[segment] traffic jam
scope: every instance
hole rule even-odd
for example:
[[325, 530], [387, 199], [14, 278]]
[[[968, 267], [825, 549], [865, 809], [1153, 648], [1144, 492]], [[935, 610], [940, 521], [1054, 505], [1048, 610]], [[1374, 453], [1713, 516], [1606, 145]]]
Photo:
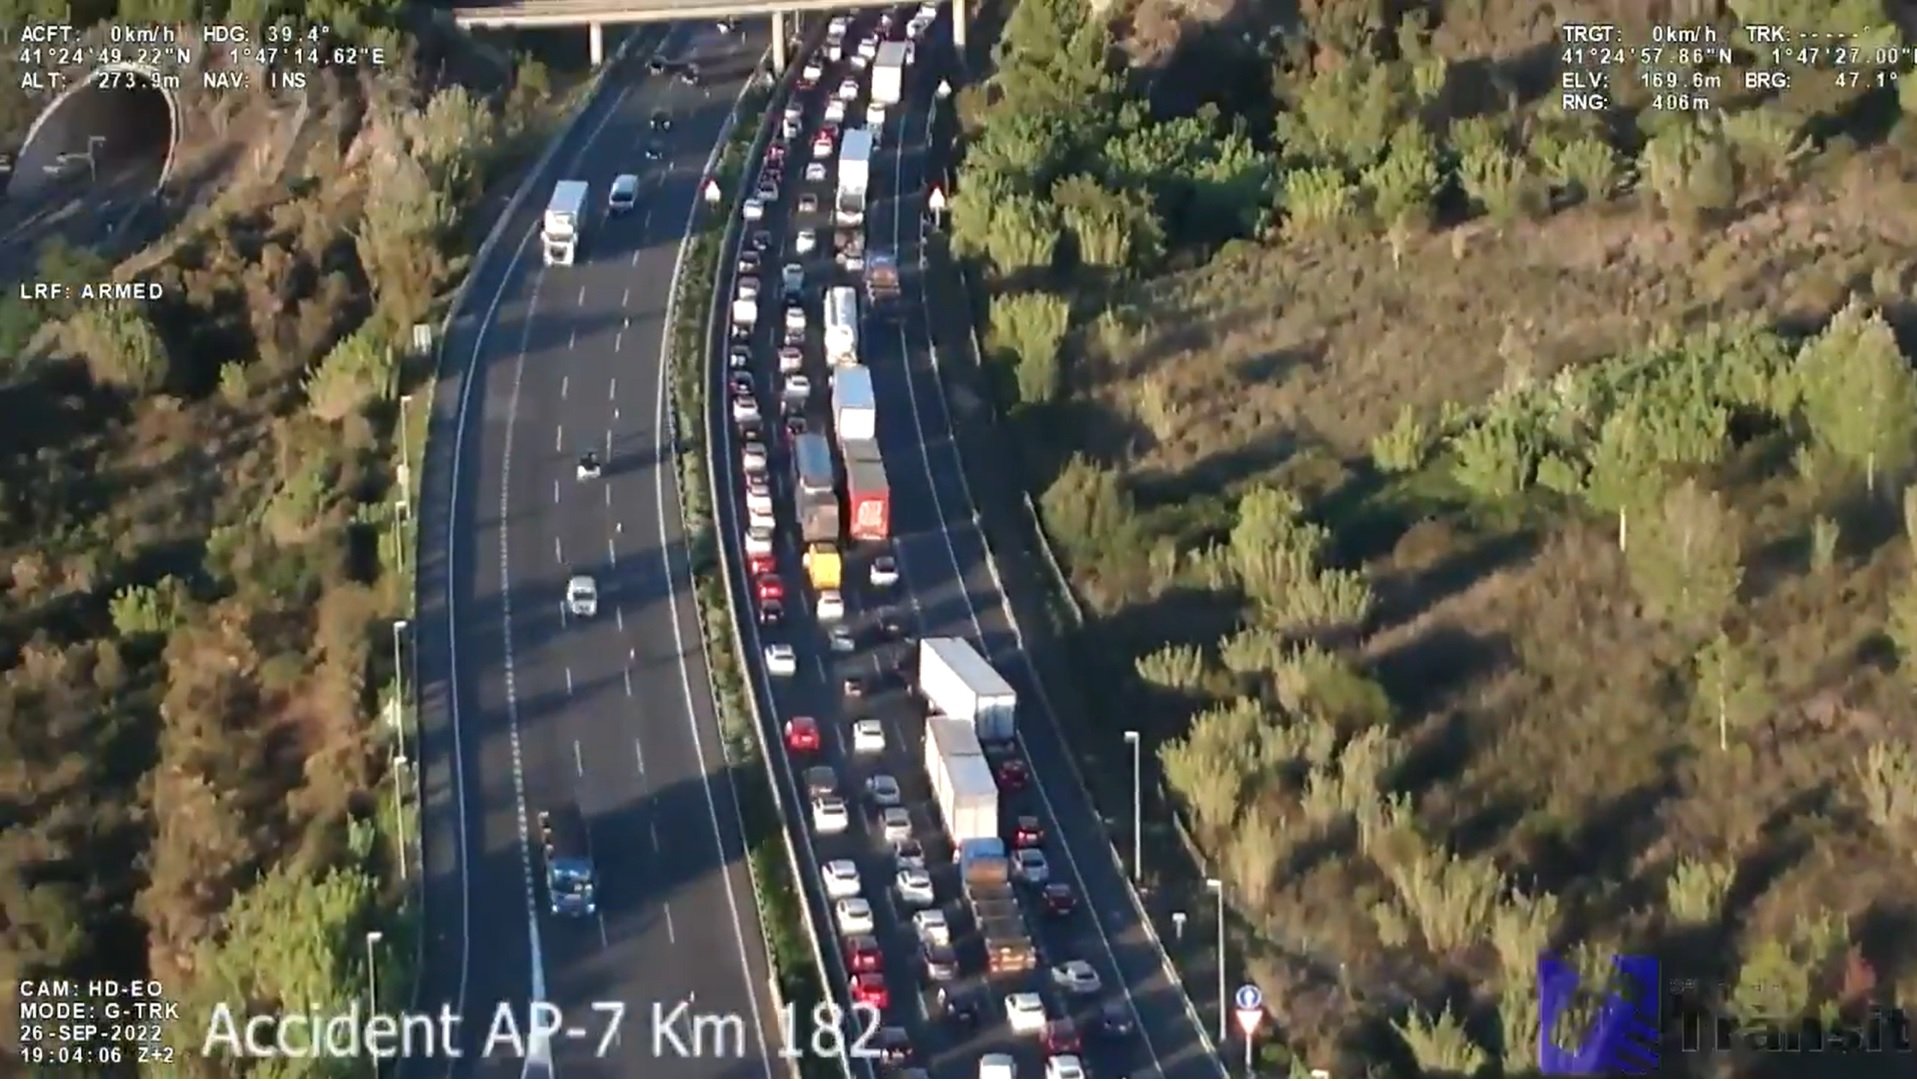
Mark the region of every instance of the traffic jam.
[[[801, 793], [851, 1001], [874, 1010], [883, 1021], [861, 1048], [893, 1076], [962, 1075], [1082, 1079], [1099, 1042], [1122, 1043], [1134, 1030], [1131, 1002], [1084, 957], [1052, 956], [1039, 943], [1078, 941], [1079, 897], [1053, 873], [1046, 825], [1016, 738], [1018, 693], [970, 641], [957, 637], [919, 637], [905, 623], [912, 608], [892, 546], [892, 499], [864, 328], [886, 326], [901, 293], [896, 251], [868, 245], [867, 216], [876, 150], [896, 135], [908, 75], [941, 16], [928, 4], [832, 18], [823, 48], [805, 59], [741, 206], [741, 239], [729, 285], [725, 408], [734, 432], [740, 551], [764, 670], [782, 712], [793, 699], [813, 704], [779, 716], [785, 760]], [[908, 712], [909, 726], [884, 718]]]

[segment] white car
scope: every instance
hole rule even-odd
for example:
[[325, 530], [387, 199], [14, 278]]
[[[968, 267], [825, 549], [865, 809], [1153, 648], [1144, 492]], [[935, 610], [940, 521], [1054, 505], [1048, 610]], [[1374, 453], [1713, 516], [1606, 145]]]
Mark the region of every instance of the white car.
[[745, 200], [742, 207], [742, 214], [745, 221], [752, 222], [758, 222], [764, 218], [765, 210], [764, 202], [758, 198], [754, 197]]
[[746, 493], [746, 502], [749, 514], [770, 516], [774, 515], [774, 505], [769, 486], [763, 478], [749, 478]]
[[868, 105], [865, 116], [866, 126], [874, 131], [876, 137], [877, 130], [883, 126], [886, 120], [887, 113], [885, 105], [878, 103]]
[[927, 1], [920, 4], [915, 17], [930, 22], [936, 20], [940, 10], [938, 4]]
[[951, 927], [946, 914], [942, 909], [931, 908], [914, 913], [912, 918], [914, 930], [918, 938], [923, 942], [936, 945], [950, 946], [952, 941]]
[[748, 474], [763, 474], [768, 465], [768, 457], [767, 450], [764, 444], [754, 441], [749, 441], [743, 444], [741, 452], [742, 466]]
[[803, 128], [802, 121], [796, 116], [787, 116], [781, 119], [781, 135], [787, 139], [793, 139], [799, 136]]
[[1016, 874], [1025, 882], [1032, 885], [1044, 885], [1049, 879], [1049, 864], [1043, 851], [1036, 848], [1025, 848], [1014, 851], [1014, 862]]
[[846, 612], [843, 595], [839, 590], [823, 590], [819, 592], [816, 608], [816, 618], [821, 622], [835, 622], [844, 620]]
[[903, 869], [896, 874], [895, 886], [902, 903], [917, 908], [929, 908], [937, 904], [932, 879], [926, 871], [918, 869]]
[[846, 102], [835, 97], [833, 100], [829, 101], [824, 111], [824, 122], [832, 124], [843, 124], [846, 114]]
[[750, 423], [760, 420], [760, 414], [756, 400], [749, 396], [741, 395], [733, 397], [731, 404], [731, 410], [734, 421], [738, 423]]
[[882, 835], [889, 844], [902, 842], [912, 837], [913, 827], [909, 811], [904, 806], [888, 806], [883, 808], [880, 816]]
[[867, 790], [876, 805], [883, 807], [899, 806], [902, 801], [899, 785], [895, 778], [888, 774], [875, 774], [867, 781]]
[[777, 518], [770, 509], [762, 510], [748, 506], [748, 528], [753, 529], [761, 529], [770, 531], [776, 528]]
[[809, 229], [801, 229], [794, 236], [794, 249], [796, 253], [802, 255], [809, 254], [815, 251], [817, 247], [817, 235], [815, 230]]
[[1102, 981], [1094, 968], [1085, 960], [1071, 960], [1051, 967], [1051, 982], [1067, 993], [1077, 995], [1096, 995], [1102, 988]]
[[781, 374], [790, 374], [798, 372], [803, 368], [804, 360], [803, 348], [797, 346], [783, 346], [778, 353], [778, 364]]
[[633, 174], [621, 174], [615, 177], [609, 190], [607, 205], [609, 213], [616, 215], [622, 215], [632, 210], [636, 205], [639, 188], [639, 178]]
[[773, 554], [773, 531], [764, 529], [749, 529], [745, 541], [745, 551], [750, 555], [769, 556]]
[[1049, 1081], [1083, 1081], [1087, 1077], [1080, 1058], [1075, 1055], [1059, 1055], [1048, 1058], [1045, 1069], [1045, 1078]]
[[753, 300], [758, 298], [760, 289], [760, 281], [756, 276], [746, 275], [739, 278], [735, 287], [735, 300]]
[[824, 183], [828, 177], [828, 171], [826, 165], [821, 162], [812, 162], [805, 165], [803, 173], [804, 180], [809, 183]]
[[850, 827], [850, 816], [846, 802], [841, 796], [817, 796], [812, 802], [812, 818], [815, 831], [823, 835], [835, 835], [843, 833]]
[[876, 35], [870, 35], [860, 41], [855, 54], [868, 60], [875, 59], [879, 46], [879, 41]]
[[1017, 1078], [1017, 1062], [1013, 1055], [1002, 1053], [989, 1053], [980, 1057], [978, 1067], [978, 1077], [983, 1081], [1010, 1081]]
[[1004, 1003], [1008, 1024], [1014, 1034], [1031, 1035], [1039, 1033], [1048, 1021], [1044, 1004], [1040, 994], [1027, 991], [1005, 995]]
[[764, 647], [764, 662], [769, 675], [781, 677], [790, 677], [796, 674], [796, 652], [791, 644], [783, 643], [772, 643]]
[[869, 573], [870, 584], [876, 588], [889, 588], [897, 584], [900, 578], [896, 561], [892, 556], [878, 556], [872, 562]]
[[847, 897], [838, 901], [835, 907], [835, 917], [841, 936], [847, 936], [874, 933], [875, 921], [872, 905], [861, 897]]
[[588, 575], [574, 575], [568, 582], [566, 592], [566, 607], [572, 615], [587, 618], [595, 616], [597, 611], [598, 593], [595, 579]]
[[837, 99], [844, 102], [850, 102], [858, 98], [861, 92], [858, 83], [855, 79], [848, 78], [841, 81], [836, 93]]
[[1044, 849], [1019, 849], [1012, 854], [1012, 865], [1018, 877], [1032, 885], [1044, 885], [1052, 879], [1052, 864], [1046, 861]]
[[824, 73], [823, 64], [816, 60], [808, 62], [802, 70], [801, 77], [815, 83], [823, 77]]
[[794, 295], [800, 293], [804, 287], [804, 270], [801, 264], [795, 263], [788, 263], [781, 269], [783, 291], [788, 295]]
[[876, 718], [867, 718], [856, 721], [853, 726], [853, 751], [859, 754], [882, 754], [886, 747], [886, 738], [882, 723]]
[[804, 332], [808, 324], [807, 316], [804, 307], [794, 302], [785, 308], [783, 320], [785, 329], [790, 332]]
[[822, 866], [822, 875], [828, 897], [837, 900], [857, 897], [862, 890], [858, 870], [853, 861], [846, 859], [837, 859], [828, 862]]
[[848, 654], [856, 651], [857, 647], [856, 641], [850, 632], [842, 627], [836, 627], [831, 629], [828, 635], [828, 644], [831, 652], [841, 654]]

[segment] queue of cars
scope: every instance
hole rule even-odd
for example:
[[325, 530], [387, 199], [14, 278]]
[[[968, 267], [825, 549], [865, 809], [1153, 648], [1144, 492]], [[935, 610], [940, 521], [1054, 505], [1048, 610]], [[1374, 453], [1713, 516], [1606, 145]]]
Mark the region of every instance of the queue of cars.
[[[916, 643], [895, 617], [880, 615], [871, 634], [854, 634], [845, 590], [818, 590], [816, 607], [794, 602], [806, 579], [780, 560], [796, 514], [793, 482], [774, 467], [798, 439], [830, 416], [815, 389], [831, 385], [818, 334], [818, 305], [832, 284], [856, 284], [864, 242], [862, 231], [831, 227], [830, 165], [882, 40], [920, 41], [939, 15], [930, 3], [862, 19], [833, 18], [824, 57], [807, 58], [741, 211], [745, 233], [734, 270], [727, 409], [737, 432], [744, 557], [766, 674], [780, 681], [799, 677], [801, 658], [792, 642], [763, 639], [787, 626], [790, 612], [812, 607], [831, 656], [852, 660], [864, 640], [909, 648]], [[878, 718], [851, 719], [836, 742], [845, 750], [845, 776], [829, 761], [827, 733], [817, 717], [795, 714], [781, 723], [785, 751], [804, 793], [807, 826], [821, 839], [852, 834], [856, 823], [886, 854], [848, 858], [840, 841], [818, 867], [846, 972], [848, 998], [884, 1015], [875, 1046], [879, 1059], [905, 1076], [924, 1076], [904, 1018], [917, 1011], [933, 1024], [967, 1027], [981, 1023], [988, 1006], [1000, 1005], [1012, 1033], [1035, 1038], [1045, 1057], [1046, 1078], [1086, 1077], [1074, 1004], [1095, 1002], [1105, 989], [1097, 969], [1082, 958], [1057, 961], [1029, 986], [989, 988], [990, 979], [968, 980], [962, 935], [952, 923], [928, 849], [897, 777], [885, 769], [888, 754], [915, 760], [916, 748], [897, 747]], [[1007, 838], [1016, 874], [1039, 911], [1054, 919], [1072, 918], [1078, 902], [1069, 885], [1051, 879], [1041, 819], [1017, 814]], [[901, 581], [894, 556], [867, 548], [863, 560], [868, 597], [882, 598]], [[1091, 1010], [1101, 1034], [1129, 1035], [1132, 1015], [1122, 1003], [1109, 1002]], [[845, 713], [857, 714], [869, 689], [866, 676], [847, 674], [834, 685]], [[1029, 778], [1016, 756], [1001, 761], [996, 772], [1008, 801], [1019, 798]], [[980, 1077], [1016, 1077], [1016, 1056], [994, 1051], [978, 1060]], [[884, 943], [894, 918], [913, 953], [905, 965]], [[888, 960], [894, 976], [911, 971], [913, 987], [888, 982]], [[822, 243], [830, 245], [831, 264], [815, 269]], [[903, 661], [876, 670], [906, 675]], [[1061, 1000], [1068, 1008], [1054, 1011], [1047, 998]]]

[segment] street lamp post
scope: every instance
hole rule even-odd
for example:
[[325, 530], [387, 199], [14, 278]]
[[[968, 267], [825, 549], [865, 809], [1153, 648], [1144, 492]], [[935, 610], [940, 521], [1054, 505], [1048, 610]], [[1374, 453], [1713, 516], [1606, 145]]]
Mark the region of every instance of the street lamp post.
[[[378, 1012], [376, 956], [375, 947], [383, 939], [383, 933], [376, 929], [365, 933], [365, 941], [367, 965], [367, 992], [369, 1008], [369, 1019]], [[373, 1077], [379, 1078], [379, 1064], [377, 1056], [369, 1046], [368, 1055]]]
[[400, 405], [398, 431], [401, 454], [399, 477], [400, 494], [397, 509], [400, 516], [398, 565], [403, 582], [406, 573], [411, 501], [410, 451], [407, 419], [413, 394], [407, 393], [400, 396]]
[[88, 135], [86, 157], [90, 172], [90, 182], [97, 185], [98, 180], [97, 167], [97, 149], [107, 141], [105, 136], [98, 135]]
[[404, 619], [395, 619], [392, 625], [394, 680], [395, 684], [391, 716], [396, 742], [390, 771], [393, 777], [395, 812], [396, 846], [400, 873], [403, 881], [408, 877], [407, 837], [403, 813], [403, 798], [401, 772], [408, 762], [406, 739], [406, 727], [407, 687], [402, 664], [401, 638], [410, 624]]
[[1127, 730], [1123, 733], [1125, 742], [1130, 746], [1132, 759], [1133, 847], [1133, 876], [1135, 884], [1142, 885], [1142, 804], [1141, 739], [1138, 730]]
[[1230, 1008], [1226, 993], [1225, 936], [1225, 902], [1222, 879], [1208, 876], [1205, 881], [1206, 888], [1216, 894], [1217, 902], [1217, 949], [1215, 961], [1217, 972], [1217, 985], [1219, 1020], [1219, 1040], [1221, 1044], [1229, 1040], [1228, 1020]]

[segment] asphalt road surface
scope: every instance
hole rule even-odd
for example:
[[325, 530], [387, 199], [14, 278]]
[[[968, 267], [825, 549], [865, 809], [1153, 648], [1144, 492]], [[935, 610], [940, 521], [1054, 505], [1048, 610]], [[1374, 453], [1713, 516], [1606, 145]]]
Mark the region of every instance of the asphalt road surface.
[[[476, 276], [448, 339], [424, 481], [418, 663], [425, 759], [429, 939], [423, 1012], [448, 1004], [460, 1018], [458, 1055], [408, 1072], [466, 1076], [765, 1077], [782, 1073], [769, 970], [745, 864], [743, 836], [708, 689], [666, 433], [667, 382], [661, 364], [670, 282], [704, 162], [765, 42], [763, 32], [730, 38], [701, 23], [670, 28], [662, 56], [698, 61], [703, 87], [647, 72], [642, 48], [577, 127]], [[597, 917], [549, 916], [535, 816], [570, 800], [584, 811], [598, 876]], [[554, 180], [583, 177], [592, 187], [589, 221], [575, 266], [542, 267], [536, 231]], [[510, 1017], [522, 1033], [533, 1001], [559, 1009], [565, 1029], [545, 1045], [490, 1039]], [[601, 595], [596, 619], [567, 616], [561, 594], [573, 574], [594, 575]], [[609, 219], [603, 202], [614, 175], [642, 176], [638, 208]], [[589, 449], [604, 461], [600, 480], [577, 479], [576, 462]], [[670, 131], [651, 130], [653, 112], [670, 113]]]
[[83, 166], [53, 187], [0, 204], [0, 283], [30, 282], [37, 269], [40, 252], [45, 244], [57, 238], [79, 248], [103, 247], [114, 240], [118, 231], [158, 181], [161, 161], [103, 162], [97, 182]]
[[[1041, 705], [992, 576], [950, 432], [932, 349], [932, 307], [920, 288], [921, 215], [934, 89], [950, 55], [940, 22], [907, 80], [908, 103], [892, 110], [881, 135], [865, 229], [872, 250], [897, 252], [906, 290], [895, 319], [866, 317], [859, 349], [876, 382], [880, 440], [892, 493], [892, 525], [903, 584], [885, 591], [868, 586], [869, 548], [846, 562], [846, 593], [857, 650], [835, 655], [808, 608], [789, 498], [783, 500], [778, 556], [788, 587], [787, 619], [779, 628], [746, 627], [748, 649], [788, 641], [799, 655], [796, 675], [774, 679], [757, 666], [775, 726], [796, 715], [817, 718], [825, 740], [818, 759], [786, 754], [788, 806], [805, 807], [797, 778], [810, 765], [830, 764], [857, 813], [847, 833], [802, 837], [804, 860], [854, 859], [876, 916], [890, 998], [884, 1023], [909, 1029], [919, 1064], [935, 1077], [974, 1076], [980, 1055], [1004, 1051], [1018, 1057], [1021, 1076], [1041, 1076], [1045, 1056], [1034, 1037], [1013, 1035], [1005, 1022], [1003, 996], [1022, 989], [1043, 992], [1052, 1016], [1074, 1015], [1085, 1038], [1083, 1057], [1090, 1076], [1221, 1076], [1130, 903], [1100, 822], [1067, 768], [1062, 745]], [[937, 1016], [928, 1001], [909, 908], [892, 888], [894, 861], [865, 790], [872, 776], [887, 773], [900, 783], [917, 837], [932, 854], [939, 900], [955, 923], [963, 925], [956, 870], [936, 855], [946, 849], [921, 763], [923, 713], [892, 673], [908, 647], [879, 632], [888, 615], [921, 636], [948, 635], [969, 638], [1020, 689], [1024, 749], [1041, 784], [1005, 797], [1001, 819], [1034, 813], [1046, 824], [1053, 876], [1074, 886], [1082, 903], [1074, 915], [1047, 916], [1030, 894], [1024, 900], [1040, 954], [1040, 967], [1026, 976], [986, 981], [975, 942], [961, 952], [967, 976], [956, 985], [983, 1007], [978, 1027]], [[806, 271], [807, 373], [817, 391], [807, 411], [811, 429], [826, 429], [828, 376], [819, 341], [824, 291], [857, 280], [832, 265], [832, 181], [802, 183], [810, 138], [847, 66], [830, 64], [818, 87], [798, 94], [805, 132], [792, 142], [784, 189], [768, 213], [762, 312], [751, 343], [758, 394], [766, 412], [775, 489], [789, 489], [788, 441], [777, 422], [776, 334], [780, 266], [797, 261]], [[1100, 995], [1068, 998], [1050, 986], [1049, 966], [1076, 959], [1092, 963], [1102, 978]], [[849, 726], [866, 716], [881, 719], [887, 738], [883, 753], [853, 754]], [[743, 484], [736, 437], [714, 462], [735, 493]], [[742, 532], [743, 507], [738, 496], [721, 500], [721, 527], [733, 542]], [[1096, 1020], [1102, 1006], [1132, 1018], [1132, 1033], [1101, 1035]], [[803, 256], [794, 244], [799, 229], [814, 229], [820, 246]], [[863, 697], [846, 698], [841, 683], [849, 675], [867, 681]], [[798, 214], [796, 204], [808, 192], [821, 204], [816, 213]], [[828, 957], [828, 979], [846, 981], [843, 960]], [[848, 127], [863, 121], [863, 96], [848, 107]], [[734, 597], [742, 614], [754, 608], [748, 597]]]

